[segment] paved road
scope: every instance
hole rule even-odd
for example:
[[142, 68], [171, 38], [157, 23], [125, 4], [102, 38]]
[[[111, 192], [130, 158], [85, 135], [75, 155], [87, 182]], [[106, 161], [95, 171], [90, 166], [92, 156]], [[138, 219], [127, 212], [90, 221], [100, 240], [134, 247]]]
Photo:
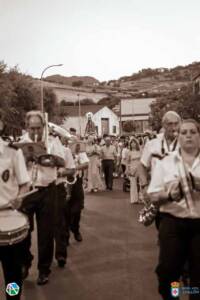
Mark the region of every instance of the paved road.
[[[22, 300], [120, 300], [159, 300], [160, 298], [157, 292], [157, 286], [156, 277], [154, 271], [157, 259], [156, 231], [153, 226], [146, 228], [137, 222], [138, 211], [141, 205], [131, 205], [129, 202], [129, 194], [122, 192], [122, 180], [115, 180], [115, 189], [111, 192], [104, 192], [86, 195], [85, 207], [82, 220], [82, 232], [84, 239], [83, 243], [78, 243], [71, 237], [70, 244], [68, 251], [68, 259], [66, 269], [59, 269], [54, 261], [49, 283], [42, 287], [36, 285], [35, 281], [37, 277], [36, 262], [35, 258], [30, 275], [24, 284], [24, 290]], [[2, 273], [0, 280], [1, 287], [0, 294], [0, 300], [4, 299], [3, 288]], [[36, 257], [37, 250], [35, 234], [34, 233], [33, 248]]]

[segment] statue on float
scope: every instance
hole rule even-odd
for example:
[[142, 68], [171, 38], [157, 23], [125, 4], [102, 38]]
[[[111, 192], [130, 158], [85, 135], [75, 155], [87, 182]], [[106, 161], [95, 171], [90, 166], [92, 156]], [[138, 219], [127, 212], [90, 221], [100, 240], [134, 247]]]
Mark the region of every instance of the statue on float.
[[87, 122], [85, 130], [85, 136], [89, 136], [92, 135], [96, 137], [97, 137], [98, 133], [97, 135], [97, 131], [95, 125], [95, 124], [92, 119], [93, 115], [93, 113], [92, 112], [88, 112], [86, 115], [87, 119]]

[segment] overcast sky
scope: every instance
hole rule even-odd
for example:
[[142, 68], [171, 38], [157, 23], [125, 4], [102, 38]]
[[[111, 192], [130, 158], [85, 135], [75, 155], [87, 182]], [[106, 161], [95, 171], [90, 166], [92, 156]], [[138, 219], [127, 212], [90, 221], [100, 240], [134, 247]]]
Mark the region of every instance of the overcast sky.
[[57, 73], [67, 76], [76, 75], [88, 75], [93, 76], [100, 80], [116, 79], [122, 76], [131, 74], [143, 68], [152, 67], [173, 67], [177, 65], [184, 65], [200, 60], [200, 0], [194, 0], [73, 0], [0, 0], [0, 60], [3, 60], [11, 67], [17, 64], [22, 72], [38, 77], [46, 66], [53, 64], [64, 63], [63, 67], [51, 69], [46, 72], [45, 76]]

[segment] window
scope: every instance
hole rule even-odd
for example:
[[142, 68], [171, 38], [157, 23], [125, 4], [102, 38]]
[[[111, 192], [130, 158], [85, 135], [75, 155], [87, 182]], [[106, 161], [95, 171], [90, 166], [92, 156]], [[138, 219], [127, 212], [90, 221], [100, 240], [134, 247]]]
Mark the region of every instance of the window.
[[116, 131], [116, 125], [114, 125], [113, 128], [113, 134], [116, 134], [117, 129]]

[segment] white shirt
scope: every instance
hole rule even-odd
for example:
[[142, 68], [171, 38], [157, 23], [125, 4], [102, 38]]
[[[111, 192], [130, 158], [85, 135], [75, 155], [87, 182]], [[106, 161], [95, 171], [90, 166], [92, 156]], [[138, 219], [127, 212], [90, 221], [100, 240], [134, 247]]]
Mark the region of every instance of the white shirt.
[[[65, 164], [65, 168], [68, 169], [75, 169], [75, 164], [72, 153], [70, 148], [63, 146], [64, 156]], [[56, 183], [58, 184], [64, 182], [65, 182], [65, 178], [64, 177], [60, 177], [59, 179], [58, 177]]]
[[[57, 167], [49, 167], [45, 166], [37, 165], [37, 171], [36, 169], [37, 176], [34, 185], [37, 186], [42, 186], [44, 187], [55, 181], [57, 178]], [[56, 155], [64, 159], [64, 155], [63, 146], [58, 137], [49, 136], [48, 141], [49, 150], [49, 154]], [[20, 142], [33, 142], [29, 136], [27, 132], [21, 139]], [[30, 178], [32, 178], [33, 170], [31, 166], [27, 168], [30, 176]]]
[[158, 135], [157, 138], [151, 140], [146, 143], [143, 150], [140, 162], [147, 168], [150, 168], [152, 172], [158, 160], [159, 159], [153, 156], [155, 155], [163, 156], [163, 150], [165, 153], [166, 154], [175, 150], [178, 148], [176, 141], [172, 142], [168, 147], [166, 140], [163, 133], [162, 133]]
[[4, 207], [3, 206], [8, 204], [11, 200], [14, 200], [17, 196], [19, 192], [19, 185], [27, 184], [30, 180], [25, 163], [24, 157], [22, 152], [19, 148], [19, 150], [12, 149], [12, 148], [7, 146], [7, 142], [6, 144], [0, 137], [0, 207]]
[[[150, 184], [148, 189], [148, 193], [152, 196], [159, 195], [159, 192], [163, 191], [167, 191], [170, 189], [170, 185], [174, 182], [179, 181], [179, 172], [176, 160], [180, 160], [181, 158], [178, 151], [176, 151], [171, 153], [162, 160], [157, 162], [153, 172]], [[185, 198], [184, 198], [179, 202], [168, 202], [160, 206], [160, 212], [170, 213], [174, 216], [184, 218], [200, 218], [200, 192], [194, 191], [193, 189], [192, 194], [194, 209], [192, 213], [187, 206]], [[188, 171], [195, 177], [200, 179], [200, 157], [198, 156], [195, 160], [192, 167], [190, 168], [187, 166]]]
[[121, 157], [121, 164], [126, 165], [127, 163], [127, 158], [129, 151], [129, 149], [124, 147], [122, 150]]
[[117, 152], [115, 146], [111, 145], [108, 146], [104, 145], [103, 147], [102, 145], [101, 151], [102, 159], [105, 160], [115, 160], [117, 157]]
[[[83, 165], [81, 164], [89, 163], [89, 159], [86, 153], [87, 152], [81, 152], [79, 153], [74, 155], [75, 159], [74, 158], [76, 166], [77, 167]], [[81, 176], [82, 174], [82, 170], [79, 170], [77, 173], [77, 175]]]

